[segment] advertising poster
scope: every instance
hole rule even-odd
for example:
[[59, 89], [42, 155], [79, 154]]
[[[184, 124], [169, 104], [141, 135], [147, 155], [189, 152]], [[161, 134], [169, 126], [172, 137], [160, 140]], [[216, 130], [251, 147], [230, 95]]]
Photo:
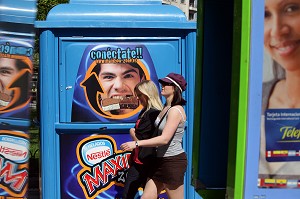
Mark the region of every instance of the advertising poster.
[[34, 28], [33, 23], [35, 19], [36, 7], [35, 0], [26, 1], [2, 0], [0, 3], [0, 77], [0, 199], [7, 199], [15, 198], [22, 199], [28, 198], [29, 169], [30, 145], [28, 129], [30, 124], [30, 105], [31, 97], [30, 93], [31, 85], [31, 80], [33, 68], [34, 38]]
[[[80, 61], [76, 77], [72, 101], [71, 122], [111, 123], [117, 128], [113, 128], [101, 130], [101, 134], [88, 130], [82, 130], [80, 133], [71, 131], [60, 135], [60, 160], [61, 198], [114, 199], [121, 199], [128, 169], [131, 152], [124, 152], [120, 150], [120, 145], [125, 142], [131, 140], [128, 127], [122, 128], [122, 124], [131, 122], [133, 127], [135, 122], [142, 107], [134, 95], [134, 87], [140, 82], [144, 80], [151, 80], [159, 87], [157, 75], [152, 58], [145, 44], [137, 43], [107, 43], [86, 44], [80, 55]], [[135, 199], [141, 198], [142, 188], [136, 194]], [[166, 194], [164, 191], [159, 198], [166, 198]], [[78, 49], [83, 48], [79, 44]]]
[[32, 40], [27, 40], [14, 37], [5, 37], [1, 36], [0, 39], [0, 118], [19, 119], [29, 119], [29, 105], [31, 97], [29, 94], [30, 86], [30, 82], [32, 74], [32, 58], [34, 49], [32, 45]]
[[76, 80], [72, 108], [72, 116], [71, 121], [76, 122], [135, 122], [142, 107], [134, 96], [134, 88], [136, 84], [143, 80], [151, 80], [155, 82], [159, 88], [157, 75], [151, 58], [147, 49], [143, 44], [109, 44], [105, 44], [91, 45], [87, 46], [82, 56]]
[[[124, 135], [122, 131], [110, 131], [111, 136], [109, 135], [92, 135], [84, 134], [78, 135], [74, 134], [70, 135], [61, 135], [61, 142], [65, 145], [69, 146], [68, 150], [61, 150], [61, 174], [62, 198], [122, 198], [122, 189], [126, 176], [126, 170], [129, 168], [128, 161], [130, 157], [130, 152], [125, 152], [118, 150], [118, 146], [123, 143]], [[68, 161], [64, 161], [67, 157]]]
[[28, 134], [19, 131], [5, 130], [0, 130], [0, 198], [6, 199], [13, 198], [25, 199], [27, 192], [29, 178], [28, 171], [28, 161], [30, 156], [29, 147], [30, 143]]
[[30, 155], [29, 148], [30, 145], [28, 133], [20, 130], [21, 129], [28, 129], [28, 126], [17, 128], [14, 122], [29, 120], [29, 105], [31, 98], [29, 94], [30, 86], [30, 82], [32, 74], [32, 64], [33, 48], [31, 39], [26, 39], [13, 36], [1, 36], [0, 39], [0, 117], [2, 125], [0, 129], [0, 198], [6, 199], [11, 198], [27, 198], [27, 192], [29, 179], [28, 178], [29, 165], [28, 164]]
[[[85, 134], [65, 134], [60, 136], [61, 140], [61, 177], [61, 198], [74, 198], [101, 199], [105, 198], [110, 199], [121, 199], [124, 185], [126, 179], [127, 171], [129, 167], [130, 152], [124, 152], [118, 149], [122, 143], [131, 139], [129, 135], [125, 136], [128, 130], [110, 130], [105, 132], [105, 134], [95, 134], [91, 135]], [[134, 198], [137, 199], [141, 197], [142, 191], [141, 187]], [[164, 190], [160, 195], [160, 198], [168, 198]], [[68, 150], [66, 150], [66, 146], [68, 146]]]
[[261, 129], [261, 137], [260, 152], [259, 169], [258, 186], [264, 188], [289, 188], [300, 189], [300, 92], [300, 54], [299, 42], [295, 35], [299, 34], [300, 10], [300, 1], [279, 1], [265, 0], [264, 29], [264, 48], [265, 52], [264, 57], [263, 73], [262, 96]]

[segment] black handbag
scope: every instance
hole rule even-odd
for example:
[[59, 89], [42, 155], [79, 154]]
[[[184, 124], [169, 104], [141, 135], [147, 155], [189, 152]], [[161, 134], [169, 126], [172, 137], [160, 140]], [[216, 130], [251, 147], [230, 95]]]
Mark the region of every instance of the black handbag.
[[[143, 162], [148, 158], [152, 157], [156, 157], [156, 147], [139, 147], [139, 151], [138, 158], [141, 162]], [[169, 107], [164, 114], [160, 120], [154, 131], [152, 135], [152, 137], [155, 137], [159, 135], [159, 130], [159, 126], [163, 120], [167, 113], [170, 108], [171, 107]]]

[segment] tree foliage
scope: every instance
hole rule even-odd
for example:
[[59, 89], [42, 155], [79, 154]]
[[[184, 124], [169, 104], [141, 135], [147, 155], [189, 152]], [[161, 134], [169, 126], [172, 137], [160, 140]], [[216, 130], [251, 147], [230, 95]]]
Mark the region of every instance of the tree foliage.
[[[37, 0], [37, 8], [36, 19], [37, 21], [41, 21], [46, 20], [48, 14], [51, 9], [58, 4], [69, 3], [69, 0]], [[34, 62], [36, 67], [38, 67], [39, 63], [39, 36], [37, 33], [35, 40], [35, 47]]]
[[39, 20], [45, 20], [49, 11], [55, 6], [59, 4], [67, 3], [70, 1], [68, 0], [38, 0], [37, 3], [37, 14], [36, 19]]

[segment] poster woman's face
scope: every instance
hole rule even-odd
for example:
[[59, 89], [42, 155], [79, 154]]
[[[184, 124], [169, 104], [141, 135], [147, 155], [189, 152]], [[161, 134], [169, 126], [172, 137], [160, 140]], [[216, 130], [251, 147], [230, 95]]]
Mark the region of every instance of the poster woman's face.
[[264, 43], [265, 49], [269, 52], [273, 59], [279, 63], [283, 67], [287, 70], [292, 70], [300, 69], [300, 0], [265, 0], [265, 6], [264, 29]]

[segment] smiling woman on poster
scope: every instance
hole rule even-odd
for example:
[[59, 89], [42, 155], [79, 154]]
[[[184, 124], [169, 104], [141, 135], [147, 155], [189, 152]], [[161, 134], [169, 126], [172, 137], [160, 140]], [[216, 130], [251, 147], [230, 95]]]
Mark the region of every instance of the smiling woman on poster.
[[273, 77], [271, 80], [263, 84], [262, 111], [261, 130], [261, 144], [260, 165], [259, 170], [260, 178], [266, 179], [267, 178], [300, 179], [300, 173], [299, 169], [300, 164], [299, 151], [299, 138], [293, 136], [294, 132], [300, 128], [300, 45], [300, 0], [265, 0], [264, 37], [264, 46], [265, 50], [272, 59]]
[[298, 0], [289, 1], [277, 0], [266, 0], [265, 20], [264, 43], [265, 48], [271, 56], [285, 71], [285, 78], [275, 77], [272, 83], [271, 90], [269, 90], [269, 96], [265, 102], [266, 108], [300, 108], [300, 49], [299, 45], [300, 33], [300, 1]]

